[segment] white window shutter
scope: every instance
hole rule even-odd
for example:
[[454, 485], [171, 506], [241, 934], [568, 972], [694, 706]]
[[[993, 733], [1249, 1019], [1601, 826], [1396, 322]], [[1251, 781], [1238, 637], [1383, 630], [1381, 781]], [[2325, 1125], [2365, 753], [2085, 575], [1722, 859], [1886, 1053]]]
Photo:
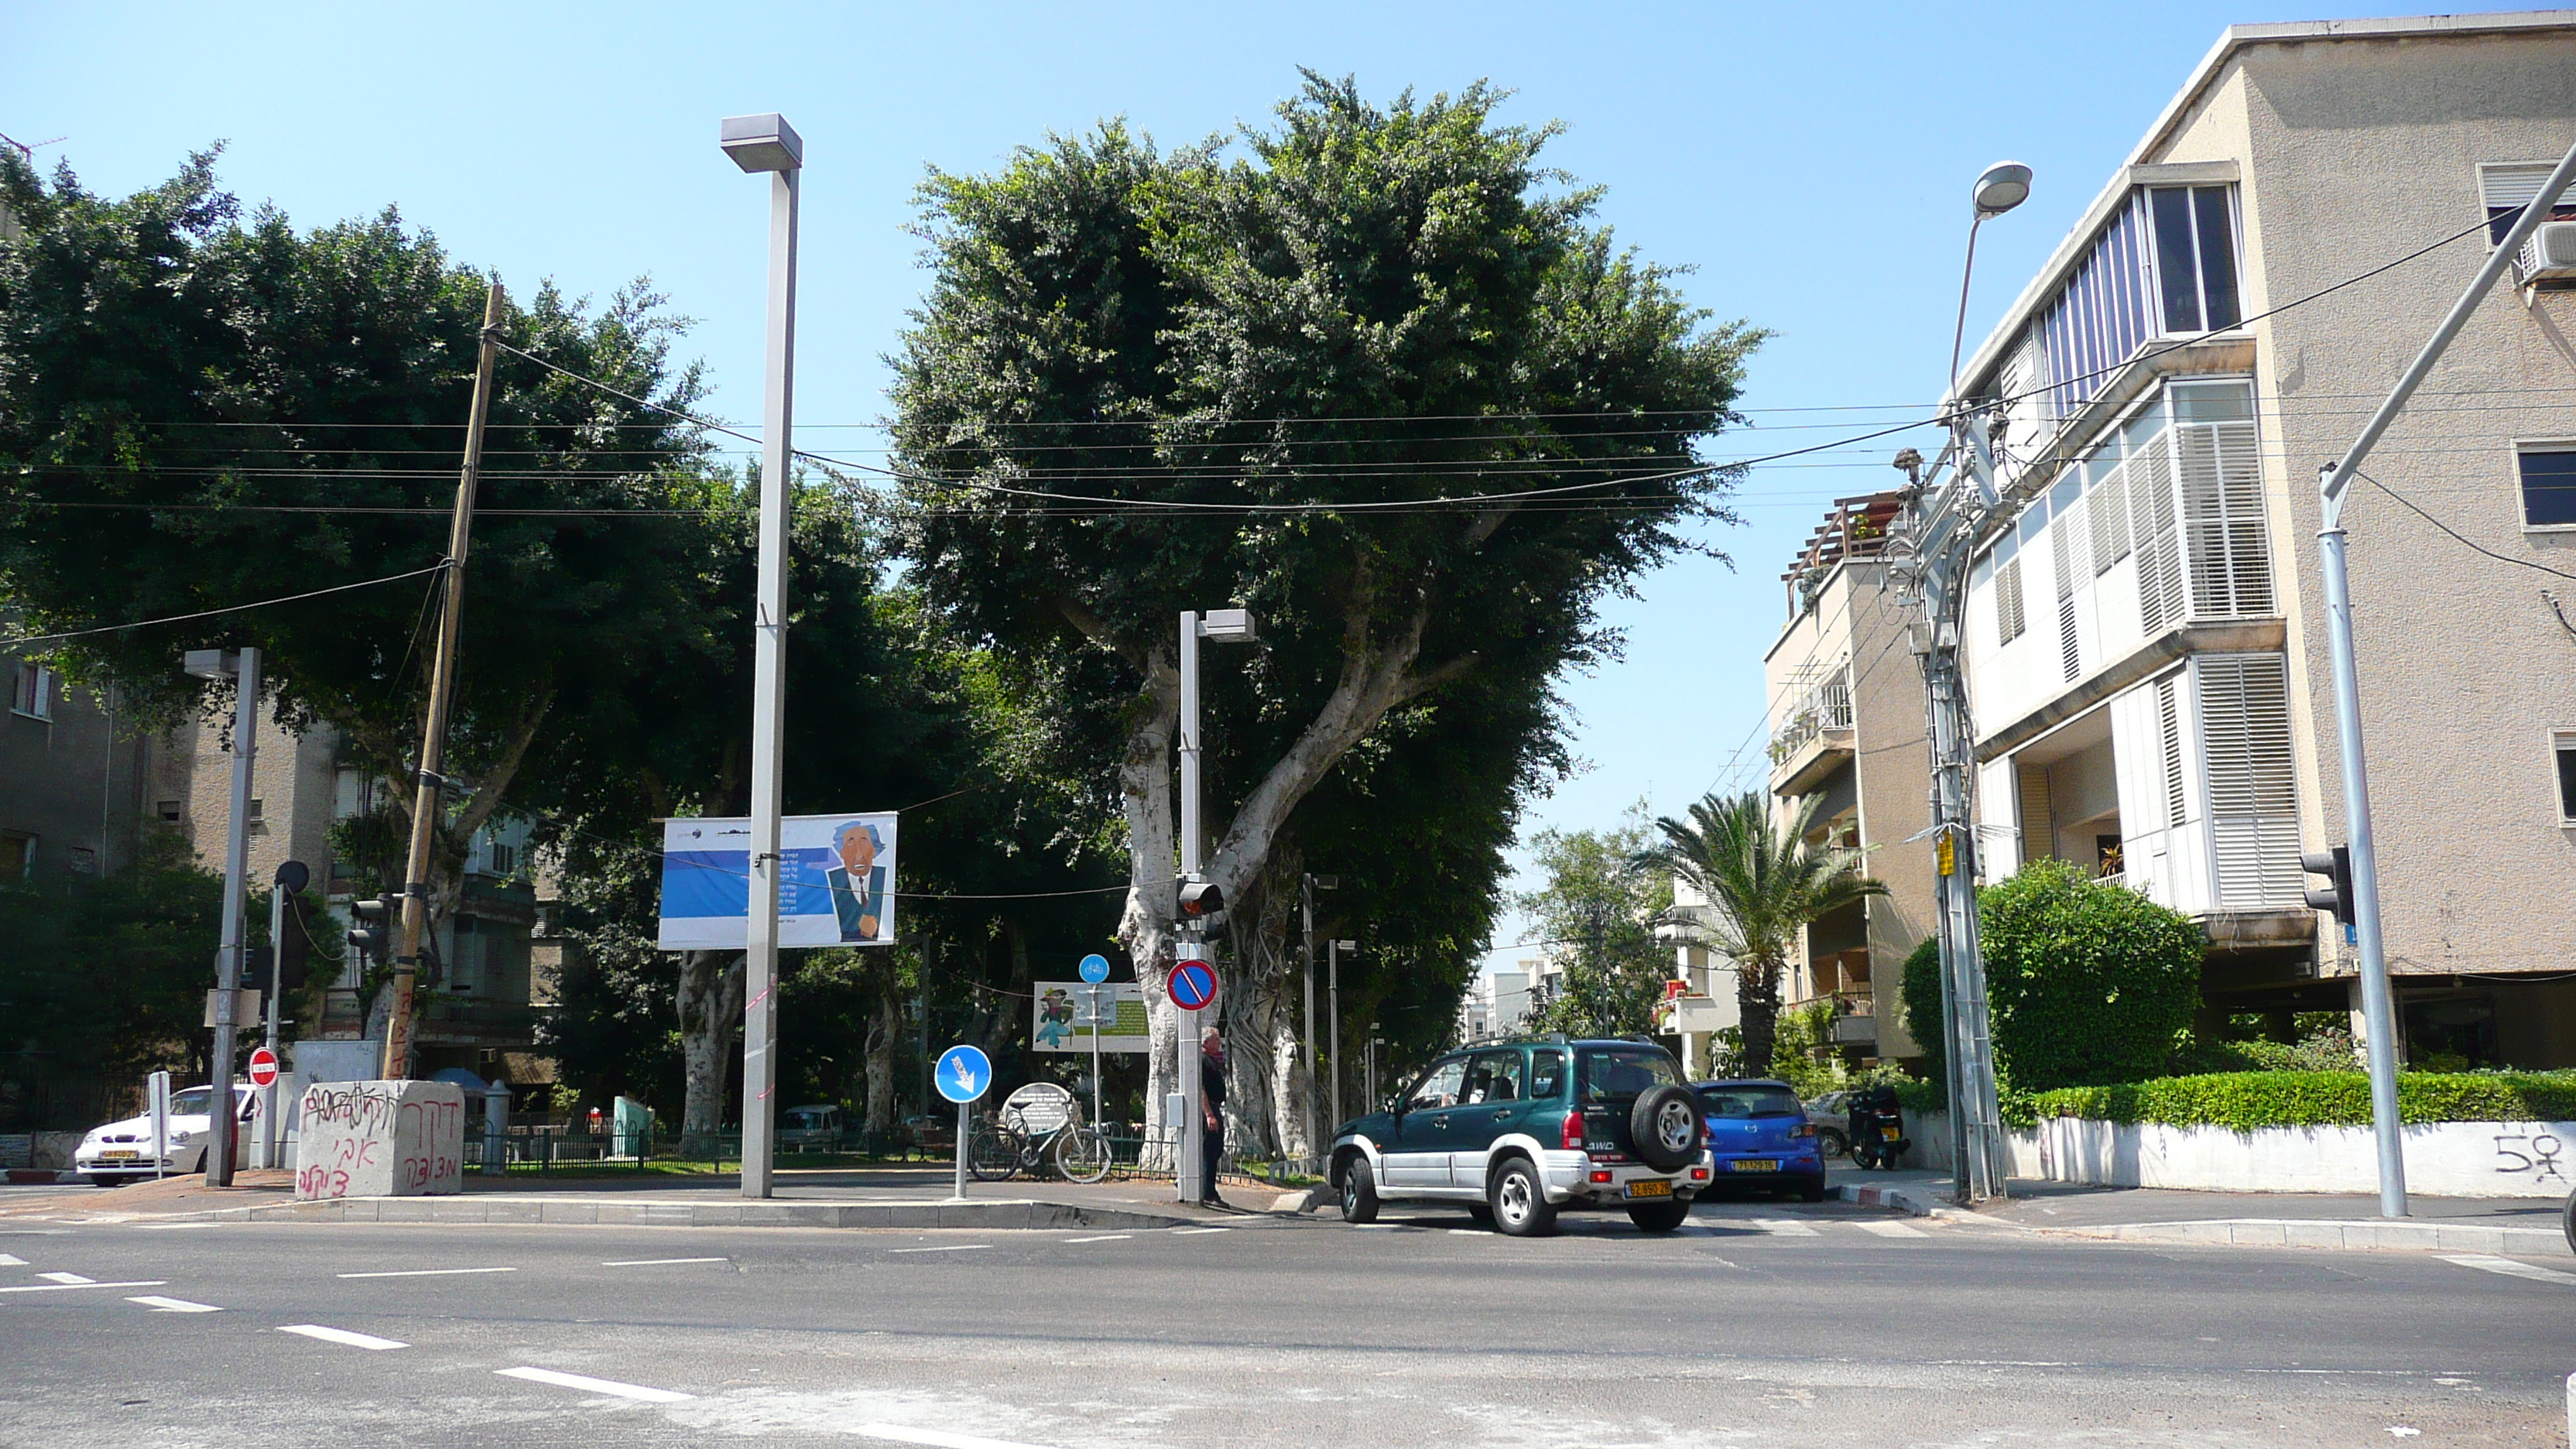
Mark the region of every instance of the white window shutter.
[[2180, 457], [2180, 477], [2192, 615], [2196, 617], [2237, 617], [2272, 613], [2273, 603], [2259, 464], [2253, 424], [2244, 422], [2180, 425], [2172, 430]]
[[2125, 468], [2115, 470], [2095, 488], [2088, 498], [2086, 509], [2090, 524], [2093, 569], [2098, 574], [2106, 572], [2130, 551], [2129, 522], [2126, 494], [2126, 472]]
[[2020, 558], [2016, 556], [2003, 564], [1997, 574], [1996, 592], [1999, 645], [2010, 644], [2025, 631], [2026, 626]]
[[2177, 829], [2189, 819], [2177, 693], [2177, 677], [2169, 676], [2155, 684], [2166, 806], [2166, 826]]
[[2202, 656], [2197, 662], [2198, 700], [2207, 777], [2216, 893], [2228, 910], [2296, 907], [2303, 899], [2285, 664], [2279, 655]]

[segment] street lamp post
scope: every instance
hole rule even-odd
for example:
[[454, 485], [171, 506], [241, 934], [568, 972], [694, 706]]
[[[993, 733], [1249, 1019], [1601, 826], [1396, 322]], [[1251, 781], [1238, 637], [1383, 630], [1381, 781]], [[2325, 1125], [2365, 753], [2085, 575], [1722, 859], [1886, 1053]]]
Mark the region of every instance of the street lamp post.
[[261, 688], [260, 650], [248, 646], [237, 651], [189, 650], [182, 665], [192, 677], [235, 680], [237, 700], [231, 743], [233, 762], [217, 970], [209, 1108], [210, 1138], [204, 1155], [208, 1186], [230, 1186], [237, 1160], [237, 1112], [232, 1092], [237, 1030], [237, 994], [245, 959], [247, 828], [256, 751], [257, 706]]
[[1357, 941], [1336, 938], [1330, 942], [1328, 952], [1329, 986], [1329, 1043], [1331, 1066], [1330, 1102], [1332, 1121], [1327, 1130], [1337, 1131], [1343, 1120], [1341, 1089], [1343, 1060], [1339, 1051], [1339, 1031], [1341, 1020], [1338, 986], [1338, 958], [1341, 950], [1357, 950]]
[[1339, 888], [1338, 876], [1305, 873], [1301, 882], [1303, 942], [1302, 962], [1303, 990], [1303, 1052], [1307, 1087], [1300, 1100], [1300, 1123], [1310, 1154], [1322, 1158], [1320, 1134], [1314, 1122], [1315, 1090], [1317, 1063], [1316, 1036], [1316, 1012], [1314, 892]]
[[772, 175], [762, 468], [757, 552], [748, 907], [747, 912], [741, 1193], [748, 1198], [768, 1198], [772, 1194], [781, 818], [783, 808], [781, 730], [787, 614], [787, 550], [792, 452], [792, 402], [798, 213], [802, 156], [802, 140], [780, 114], [727, 117], [720, 124], [720, 147], [745, 173]]
[[[1180, 814], [1178, 847], [1183, 878], [1202, 880], [1201, 735], [1199, 717], [1199, 649], [1200, 641], [1250, 643], [1255, 639], [1255, 621], [1246, 609], [1183, 611], [1179, 617], [1179, 749]], [[1203, 1110], [1199, 1046], [1199, 1011], [1178, 1009], [1179, 1031], [1176, 1092], [1182, 1116], [1176, 1124], [1176, 1199], [1193, 1201], [1205, 1144], [1198, 1124]], [[1203, 921], [1183, 922], [1175, 953], [1178, 960], [1209, 961]]]

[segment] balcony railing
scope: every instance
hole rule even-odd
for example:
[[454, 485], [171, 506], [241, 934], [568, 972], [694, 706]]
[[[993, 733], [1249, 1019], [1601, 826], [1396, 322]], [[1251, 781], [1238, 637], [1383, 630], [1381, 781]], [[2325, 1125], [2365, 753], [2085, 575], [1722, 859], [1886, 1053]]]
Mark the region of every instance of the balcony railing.
[[1796, 700], [1783, 726], [1774, 734], [1769, 753], [1774, 765], [1785, 762], [1806, 744], [1829, 731], [1849, 730], [1853, 724], [1850, 682], [1838, 672], [1835, 676], [1818, 682]]

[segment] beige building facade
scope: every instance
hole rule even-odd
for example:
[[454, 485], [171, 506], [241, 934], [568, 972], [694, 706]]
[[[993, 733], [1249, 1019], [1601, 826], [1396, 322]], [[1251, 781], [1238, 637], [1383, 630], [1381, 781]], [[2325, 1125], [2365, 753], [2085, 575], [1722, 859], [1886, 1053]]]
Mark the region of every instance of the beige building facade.
[[[2299, 856], [2347, 838], [2318, 563], [2317, 467], [2337, 458], [2486, 258], [2488, 245], [2576, 137], [2576, 11], [2236, 27], [2226, 33], [1963, 372], [1959, 396], [1996, 404], [2005, 416], [2006, 505], [1984, 529], [1962, 628], [1977, 738], [1980, 836], [1989, 877], [2041, 855], [2085, 863], [2196, 917], [2211, 937], [2203, 994], [2213, 1012], [2288, 1013], [2357, 1006], [2354, 956], [2340, 924], [2305, 907]], [[2387, 435], [2345, 511], [2388, 955], [2399, 984], [2402, 1050], [2417, 1061], [2524, 1067], [2575, 1063], [2576, 935], [2576, 624], [2547, 569], [2576, 575], [2576, 290], [2509, 271]]]

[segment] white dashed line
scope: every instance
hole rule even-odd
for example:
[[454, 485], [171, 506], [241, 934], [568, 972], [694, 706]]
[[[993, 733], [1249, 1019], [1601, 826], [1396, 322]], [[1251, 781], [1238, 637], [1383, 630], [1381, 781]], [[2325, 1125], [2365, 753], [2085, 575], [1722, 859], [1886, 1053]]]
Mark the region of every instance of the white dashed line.
[[987, 1249], [992, 1245], [984, 1244], [950, 1245], [903, 1248], [886, 1250], [891, 1254], [934, 1253], [980, 1250]]
[[104, 1282], [51, 1283], [0, 1287], [0, 1293], [23, 1293], [78, 1290], [84, 1288], [150, 1287], [166, 1286], [167, 1280], [136, 1280], [132, 1281]]
[[1862, 1221], [1851, 1224], [1861, 1231], [1885, 1238], [1923, 1238], [1929, 1235], [1920, 1230], [1902, 1222], [1884, 1222]]
[[2445, 1255], [2444, 1261], [2493, 1273], [2550, 1283], [2576, 1285], [2576, 1275], [2502, 1258], [2483, 1255]]
[[96, 1280], [79, 1274], [67, 1272], [46, 1272], [35, 1275], [49, 1282], [71, 1286], [83, 1286], [95, 1284]]
[[126, 1301], [146, 1306], [158, 1312], [207, 1313], [223, 1311], [217, 1306], [200, 1304], [185, 1300], [154, 1295], [130, 1296]]
[[7, 1253], [0, 1253], [0, 1266], [26, 1266], [26, 1260]]
[[625, 1260], [605, 1262], [600, 1266], [615, 1267], [716, 1263], [731, 1261], [724, 1257], [688, 1257], [651, 1260]]
[[1767, 1233], [1783, 1236], [1818, 1236], [1817, 1230], [1809, 1224], [1793, 1220], [1777, 1219], [1753, 1219], [1751, 1224]]
[[1039, 1449], [1039, 1447], [1015, 1441], [1000, 1440], [939, 1429], [886, 1423], [872, 1423], [857, 1426], [851, 1431], [861, 1436], [903, 1443], [933, 1446], [937, 1449]]
[[574, 1389], [590, 1393], [658, 1403], [670, 1403], [692, 1399], [689, 1394], [525, 1366], [495, 1371], [498, 1375]]
[[408, 1344], [375, 1336], [313, 1324], [281, 1326], [277, 1331], [373, 1351], [380, 1351], [407, 1348]]
[[341, 1279], [362, 1279], [489, 1274], [504, 1273], [519, 1271], [514, 1267], [484, 1267], [425, 1270], [406, 1270], [339, 1273], [334, 1276]]
[[1202, 1227], [1198, 1228], [1175, 1229], [1170, 1231], [1175, 1235], [1194, 1235], [1231, 1232], [1232, 1228], [1222, 1227]]
[[1068, 1244], [1081, 1244], [1129, 1240], [1134, 1235], [1130, 1234], [1111, 1234], [1062, 1240]]

